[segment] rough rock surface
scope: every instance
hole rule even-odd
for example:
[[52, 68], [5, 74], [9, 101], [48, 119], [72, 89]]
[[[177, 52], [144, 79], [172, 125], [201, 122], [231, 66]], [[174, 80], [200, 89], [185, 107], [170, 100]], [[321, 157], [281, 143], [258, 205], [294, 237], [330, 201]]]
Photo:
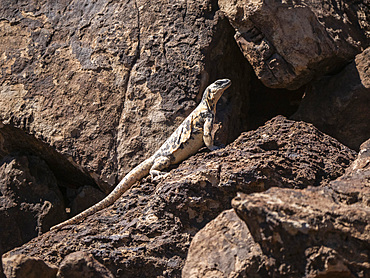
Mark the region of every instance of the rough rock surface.
[[4, 265], [5, 265], [4, 272], [7, 278], [41, 278], [39, 277], [48, 278], [52, 278], [56, 277], [56, 274], [58, 269], [46, 263], [40, 258], [30, 257], [20, 254], [21, 255], [16, 255], [6, 259]]
[[[7, 156], [14, 157], [25, 154], [45, 161], [61, 190], [67, 210], [72, 216], [102, 197], [97, 187], [106, 193], [134, 166], [153, 153], [199, 101], [203, 90], [208, 84], [218, 78], [230, 78], [234, 83], [219, 103], [214, 134], [218, 144], [231, 142], [244, 130], [256, 127], [277, 114], [292, 115], [289, 98], [299, 99], [299, 94], [278, 91], [280, 98], [275, 90], [268, 90], [254, 79], [252, 68], [243, 56], [233, 38], [234, 30], [218, 8], [217, 1], [200, 1], [194, 0], [170, 2], [144, 0], [113, 2], [108, 0], [88, 1], [69, 0], [56, 3], [48, 1], [0, 1], [0, 160]], [[2, 251], [23, 243], [47, 228], [45, 224], [35, 226], [35, 214], [25, 217], [23, 206], [13, 206], [1, 211], [2, 221], [7, 224], [0, 227], [2, 241], [6, 242]], [[4, 215], [23, 215], [17, 226], [8, 225], [9, 217]], [[250, 109], [250, 98], [262, 99], [266, 107], [255, 105]], [[29, 206], [36, 208], [46, 208], [42, 196], [40, 201]], [[59, 221], [66, 216], [62, 209], [54, 221]], [[13, 230], [20, 225], [25, 236]], [[14, 237], [8, 242], [10, 233]]]
[[179, 277], [184, 263], [192, 236], [224, 210], [231, 207], [230, 202], [238, 190], [246, 193], [263, 191], [274, 185], [290, 188], [303, 188], [309, 185], [325, 184], [343, 174], [344, 170], [354, 158], [355, 152], [344, 146], [334, 139], [320, 132], [309, 124], [287, 120], [283, 117], [276, 117], [257, 130], [244, 133], [234, 142], [225, 148], [212, 152], [201, 152], [187, 160], [171, 171], [169, 176], [158, 183], [145, 179], [125, 193], [114, 205], [91, 216], [78, 225], [68, 226], [59, 231], [50, 232], [32, 240], [28, 243], [5, 254], [4, 259], [16, 254], [39, 257], [52, 264], [59, 266], [61, 262], [68, 254], [81, 251], [91, 254], [117, 277], [147, 277], [160, 276]]
[[[223, 103], [224, 113], [220, 113], [225, 125], [220, 130], [224, 143], [232, 141], [245, 127], [248, 102], [247, 92], [251, 69], [232, 40], [233, 30], [217, 9], [216, 1], [200, 1], [156, 2], [145, 0], [113, 2], [108, 0], [47, 2], [11, 1], [0, 1], [0, 120], [32, 135], [80, 166], [107, 192], [118, 183], [119, 178], [139, 162], [154, 152], [158, 147], [195, 106], [206, 86], [218, 78], [229, 78], [233, 80], [233, 86]], [[235, 66], [234, 60], [241, 61]], [[226, 125], [231, 120], [234, 125]]]
[[233, 205], [240, 217], [246, 222], [254, 239], [261, 247], [263, 254], [269, 258], [269, 275], [275, 277], [327, 277], [370, 277], [370, 225], [369, 221], [370, 217], [370, 161], [370, 139], [362, 147], [359, 157], [346, 172], [343, 176], [323, 187], [310, 187], [304, 190], [272, 188], [266, 192], [247, 195], [241, 194], [233, 200]]
[[73, 199], [70, 210], [71, 216], [73, 216], [77, 214], [95, 204], [101, 200], [105, 197], [105, 194], [96, 188], [91, 186], [85, 186], [81, 188], [79, 188], [77, 196]]
[[113, 278], [114, 276], [100, 263], [94, 259], [92, 255], [82, 252], [76, 252], [72, 253], [65, 257], [60, 266], [57, 274], [57, 278], [88, 278], [92, 277], [103, 278]]
[[219, 4], [221, 9], [229, 19], [236, 31], [235, 38], [241, 50], [252, 66], [256, 74], [266, 86], [276, 88], [287, 88], [292, 89], [297, 88], [309, 82], [313, 78], [338, 69], [352, 59], [370, 44], [370, 22], [369, 18], [370, 8], [368, 1], [320, 1], [314, 0], [292, 1], [269, 1], [261, 0], [253, 1], [239, 0], [235, 1], [219, 0]]
[[246, 225], [236, 214], [233, 210], [228, 210], [223, 212], [215, 219], [209, 223], [195, 235], [191, 243], [185, 265], [182, 271], [182, 278], [191, 277], [251, 277], [267, 277], [267, 272], [263, 267], [263, 254], [260, 248], [253, 239]]
[[356, 56], [355, 60], [347, 66], [339, 73], [335, 75], [325, 77], [309, 86], [306, 90], [305, 95], [300, 105], [298, 110], [291, 118], [313, 123], [318, 128], [322, 131], [332, 136], [353, 149], [358, 150], [360, 145], [370, 137], [370, 48], [367, 48], [364, 52]]
[[8, 156], [4, 157], [0, 162], [0, 217], [1, 221], [0, 230], [0, 246], [3, 252], [19, 246], [40, 234], [49, 230], [49, 228], [66, 218], [63, 197], [60, 191], [55, 177], [44, 161], [37, 157], [21, 155], [16, 157]]

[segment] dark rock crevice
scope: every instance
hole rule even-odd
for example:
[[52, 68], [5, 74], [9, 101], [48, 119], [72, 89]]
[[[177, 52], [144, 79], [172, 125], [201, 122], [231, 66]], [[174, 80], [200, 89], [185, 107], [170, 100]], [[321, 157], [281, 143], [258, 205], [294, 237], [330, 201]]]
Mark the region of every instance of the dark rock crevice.
[[[0, 186], [1, 236], [0, 240], [3, 251], [7, 251], [28, 241], [34, 237], [48, 231], [50, 227], [66, 219], [66, 207], [73, 207], [73, 213], [79, 212], [105, 196], [98, 188], [92, 177], [68, 158], [34, 136], [9, 124], [1, 124], [0, 131]], [[87, 188], [96, 193], [82, 201], [78, 199], [81, 188]]]
[[228, 144], [234, 140], [244, 131], [256, 129], [270, 119], [278, 115], [289, 117], [295, 113], [299, 105], [306, 86], [293, 90], [268, 88], [258, 79], [251, 66], [240, 50], [234, 38], [235, 31], [227, 19], [223, 15], [221, 11], [217, 10], [215, 14], [219, 17], [218, 23], [214, 28], [214, 35], [210, 45], [204, 52], [206, 56], [205, 63], [205, 70], [202, 74], [200, 87], [202, 91], [209, 83], [221, 78], [229, 78], [233, 82], [231, 87], [227, 91], [220, 100], [217, 106], [216, 123], [214, 132], [216, 139], [222, 144]]
[[60, 153], [47, 144], [36, 138], [34, 135], [28, 134], [24, 131], [9, 124], [1, 124], [0, 131], [0, 153], [1, 157], [15, 153], [22, 153], [36, 155], [44, 160], [53, 172], [55, 176], [61, 183], [73, 188], [77, 188], [84, 185], [89, 185], [96, 186], [94, 179], [79, 166], [66, 157], [67, 156]]

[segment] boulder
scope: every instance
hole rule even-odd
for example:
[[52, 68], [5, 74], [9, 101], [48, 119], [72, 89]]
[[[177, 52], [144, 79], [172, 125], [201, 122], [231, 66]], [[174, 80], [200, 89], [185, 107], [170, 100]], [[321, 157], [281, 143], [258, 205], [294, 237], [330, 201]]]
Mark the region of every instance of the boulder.
[[[150, 156], [197, 104], [205, 87], [218, 78], [229, 78], [234, 82], [219, 102], [213, 134], [218, 145], [230, 143], [244, 131], [257, 126], [279, 113], [290, 115], [293, 106], [286, 108], [287, 98], [278, 101], [275, 90], [268, 90], [255, 78], [251, 67], [240, 51], [233, 37], [234, 31], [214, 0], [171, 2], [141, 0], [117, 2], [105, 0], [92, 1], [66, 1], [56, 3], [0, 0], [0, 159], [22, 155], [36, 157], [45, 162], [63, 195], [64, 206], [69, 215], [73, 215], [102, 198], [104, 193], [109, 193], [122, 177], [143, 160]], [[1, 220], [8, 224], [1, 227], [3, 238], [13, 234], [13, 239], [6, 242], [4, 251], [21, 244], [47, 229], [34, 224], [35, 214], [24, 217], [24, 207], [14, 206], [3, 212]], [[22, 233], [27, 231], [27, 237], [21, 236], [10, 223], [6, 215], [11, 210], [11, 215], [23, 215], [16, 225], [22, 225]], [[257, 105], [252, 106], [258, 111], [250, 111], [250, 99], [257, 101], [255, 97], [263, 98], [268, 108], [264, 109]], [[67, 214], [56, 204], [60, 213], [53, 218], [57, 223], [65, 218]], [[48, 198], [46, 190], [46, 196], [40, 196], [41, 201]], [[43, 207], [43, 202], [31, 206]]]
[[370, 26], [368, 17], [369, 11], [368, 4], [361, 2], [321, 1], [304, 0], [300, 1], [269, 1], [259, 0], [255, 1], [239, 0], [235, 1], [219, 0], [219, 6], [235, 29], [235, 38], [241, 50], [252, 66], [257, 76], [267, 87], [295, 89], [306, 84], [316, 77], [339, 69], [354, 58], [354, 56], [370, 45]]
[[41, 278], [39, 277], [47, 278], [56, 278], [57, 268], [51, 264], [45, 263], [41, 258], [30, 257], [23, 255], [16, 255], [12, 257], [4, 260], [3, 259], [4, 267], [4, 272], [7, 278]]
[[159, 181], [153, 181], [149, 177], [136, 184], [111, 206], [92, 215], [76, 225], [69, 225], [60, 230], [45, 233], [26, 244], [3, 255], [4, 259], [19, 254], [41, 258], [58, 266], [66, 256], [77, 251], [87, 252], [100, 262], [116, 277], [145, 277], [162, 276], [177, 277], [181, 273], [192, 237], [202, 228], [223, 211], [231, 208], [231, 201], [239, 190], [246, 193], [263, 191], [277, 184], [286, 188], [304, 188], [309, 185], [317, 185], [326, 184], [341, 175], [355, 157], [355, 152], [344, 146], [334, 139], [320, 132], [311, 125], [303, 122], [295, 122], [280, 116], [273, 119], [257, 130], [244, 133], [234, 142], [222, 149], [211, 152], [203, 150], [172, 169], [167, 177]]
[[358, 158], [346, 172], [343, 176], [323, 187], [310, 187], [302, 190], [292, 189], [272, 188], [265, 192], [248, 195], [241, 194], [233, 200], [233, 206], [238, 214], [246, 223], [254, 239], [260, 246], [264, 255], [270, 258], [269, 276], [276, 277], [369, 277], [370, 273], [369, 255], [370, 245], [370, 226], [369, 222], [370, 210], [370, 194], [369, 183], [370, 171], [369, 164], [370, 158], [369, 151], [370, 139], [363, 146]]
[[1, 221], [0, 230], [0, 245], [3, 252], [7, 251], [24, 243], [46, 231], [52, 226], [58, 223], [66, 218], [64, 203], [62, 195], [57, 184], [57, 180], [45, 162], [36, 156], [18, 155], [20, 156], [7, 156], [2, 159], [0, 163], [0, 217]]
[[334, 137], [344, 144], [353, 149], [358, 150], [361, 144], [370, 137], [370, 47], [356, 57], [353, 61], [337, 74], [330, 76], [326, 76], [308, 86], [298, 110], [292, 117], [293, 119], [306, 121], [312, 123], [320, 130]]
[[[219, 127], [223, 144], [234, 140], [246, 126], [247, 97], [251, 68], [243, 58], [232, 38], [233, 30], [218, 9], [215, 1], [154, 2], [146, 0], [115, 2], [104, 0], [52, 3], [46, 2], [39, 3], [0, 1], [0, 8], [0, 119], [3, 123], [21, 130], [40, 140], [77, 165], [92, 178], [106, 194], [134, 166], [153, 153], [166, 139], [197, 104], [206, 86], [218, 78], [231, 78], [233, 86], [221, 104], [225, 109], [218, 114], [224, 120], [224, 126]], [[15, 140], [10, 135], [5, 140]], [[234, 60], [241, 61], [235, 66]], [[234, 125], [226, 125], [230, 121]]]
[[182, 271], [182, 278], [193, 277], [266, 277], [267, 273], [263, 266], [264, 256], [259, 246], [253, 239], [246, 225], [236, 214], [233, 210], [226, 210], [209, 223], [194, 236], [190, 246], [185, 265]]
[[114, 277], [104, 265], [95, 260], [93, 256], [87, 253], [83, 252], [74, 252], [65, 257], [60, 266], [56, 276], [58, 278], [88, 278], [92, 277], [101, 278], [112, 278]]

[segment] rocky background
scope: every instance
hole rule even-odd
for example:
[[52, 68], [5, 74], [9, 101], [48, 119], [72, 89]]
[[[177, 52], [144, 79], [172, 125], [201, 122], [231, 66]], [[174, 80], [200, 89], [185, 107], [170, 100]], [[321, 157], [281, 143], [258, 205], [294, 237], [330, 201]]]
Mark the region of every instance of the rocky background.
[[[242, 0], [128, 1], [71, 1], [4, 1], [0, 1], [0, 209], [0, 277], [324, 277], [370, 277], [370, 29], [370, 1], [362, 1], [252, 1]], [[136, 184], [113, 205], [89, 217], [85, 221], [58, 231], [48, 232], [49, 228], [102, 199], [130, 169], [152, 154], [198, 103], [206, 86], [218, 78], [229, 78], [233, 83], [219, 102], [213, 134], [218, 144], [227, 147], [211, 152], [205, 149], [172, 169], [166, 178], [158, 182], [147, 178]]]

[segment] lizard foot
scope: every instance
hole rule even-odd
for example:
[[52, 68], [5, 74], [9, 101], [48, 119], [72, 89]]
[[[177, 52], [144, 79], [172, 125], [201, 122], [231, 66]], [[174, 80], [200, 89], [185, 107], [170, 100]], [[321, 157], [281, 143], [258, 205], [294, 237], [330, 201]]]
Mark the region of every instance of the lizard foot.
[[154, 175], [152, 175], [152, 179], [153, 181], [157, 181], [161, 180], [165, 178], [169, 175], [169, 173], [159, 172], [161, 173], [157, 173], [154, 177]]

